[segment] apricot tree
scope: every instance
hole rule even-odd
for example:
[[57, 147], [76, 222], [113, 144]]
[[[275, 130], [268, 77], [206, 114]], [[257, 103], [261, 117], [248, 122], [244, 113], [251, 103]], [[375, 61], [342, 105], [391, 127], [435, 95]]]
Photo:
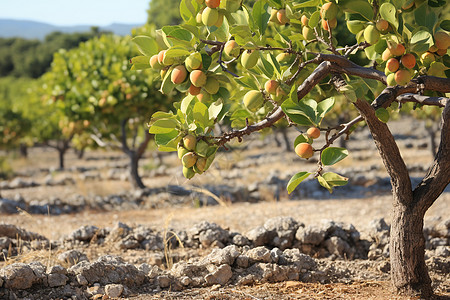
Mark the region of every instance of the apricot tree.
[[[340, 137], [351, 135], [355, 127], [364, 121], [368, 127], [391, 180], [393, 197], [393, 211], [390, 246], [392, 281], [399, 292], [430, 297], [432, 293], [431, 282], [424, 259], [423, 217], [425, 213], [450, 182], [450, 101], [447, 97], [450, 90], [449, 68], [450, 22], [442, 19], [448, 8], [444, 0], [414, 1], [339, 0], [334, 2], [319, 0], [298, 1], [284, 0], [258, 0], [250, 7], [240, 0], [180, 0], [180, 13], [184, 23], [174, 26], [165, 26], [156, 31], [156, 37], [139, 36], [135, 40], [143, 55], [135, 59], [148, 63], [144, 66], [159, 72], [162, 80], [161, 92], [167, 94], [175, 89], [186, 94], [184, 99], [175, 104], [173, 113], [157, 112], [151, 117], [150, 128], [161, 151], [177, 151], [182, 163], [184, 176], [191, 178], [206, 171], [213, 161], [217, 149], [233, 139], [239, 139], [272, 126], [283, 119], [300, 129], [317, 128], [325, 137], [325, 143], [320, 145], [314, 139], [318, 134], [316, 129], [305, 130], [294, 140], [295, 152], [306, 160], [316, 154], [319, 162], [316, 171], [301, 171], [293, 176], [287, 186], [288, 193], [292, 191], [306, 178], [313, 177], [330, 192], [336, 187], [346, 184], [348, 179], [338, 174], [326, 171], [327, 167], [336, 164], [348, 155], [348, 149], [332, 146]], [[391, 112], [402, 108], [404, 103], [414, 103], [414, 108], [435, 107], [441, 110], [441, 139], [438, 151], [427, 173], [417, 187], [413, 189], [406, 165], [387, 123]], [[343, 112], [357, 109], [356, 117], [330, 127], [321, 122], [338, 107], [343, 117], [352, 115]], [[216, 136], [212, 127], [223, 120], [226, 115], [232, 122], [233, 130]], [[340, 31], [354, 38], [355, 44], [346, 44], [335, 38], [335, 33]]]

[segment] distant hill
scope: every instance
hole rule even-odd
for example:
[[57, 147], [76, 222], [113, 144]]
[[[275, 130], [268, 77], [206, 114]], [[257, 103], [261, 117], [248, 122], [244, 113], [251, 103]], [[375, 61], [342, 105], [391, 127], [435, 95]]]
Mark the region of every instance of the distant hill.
[[[90, 31], [91, 26], [87, 25], [75, 26], [57, 26], [45, 23], [33, 21], [23, 20], [0, 19], [0, 37], [4, 38], [13, 37], [20, 37], [28, 39], [44, 39], [47, 34], [56, 31], [67, 33], [82, 32]], [[99, 30], [110, 31], [118, 35], [128, 35], [131, 33], [131, 29], [143, 25], [141, 24], [126, 24], [114, 23], [107, 26], [99, 26]]]

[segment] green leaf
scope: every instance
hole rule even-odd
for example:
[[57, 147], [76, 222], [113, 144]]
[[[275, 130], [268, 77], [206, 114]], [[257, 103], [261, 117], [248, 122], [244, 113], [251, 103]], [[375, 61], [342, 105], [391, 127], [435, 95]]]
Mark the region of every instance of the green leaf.
[[315, 11], [311, 16], [308, 23], [308, 26], [312, 28], [316, 27], [319, 23], [321, 18], [320, 16], [320, 12], [319, 11]]
[[210, 119], [214, 120], [214, 119], [218, 118], [217, 117], [220, 113], [223, 107], [223, 102], [221, 99], [217, 101], [213, 103], [212, 103], [208, 109]]
[[191, 17], [195, 16], [195, 9], [192, 4], [192, 1], [190, 0], [181, 0], [180, 7], [180, 15], [185, 22], [188, 22]]
[[155, 142], [158, 146], [158, 150], [166, 152], [177, 151], [177, 146], [181, 138], [180, 134], [179, 136], [179, 131], [175, 130], [172, 131], [164, 134], [156, 134], [155, 137]]
[[448, 31], [450, 31], [450, 20], [444, 20], [440, 23], [440, 27], [445, 30]]
[[310, 138], [305, 134], [300, 134], [294, 141], [294, 149], [298, 144], [303, 143], [307, 143], [311, 144], [313, 142], [311, 138]]
[[381, 107], [375, 111], [376, 118], [377, 117], [381, 122], [386, 123], [387, 123], [389, 119], [389, 113], [385, 108]]
[[167, 119], [174, 118], [174, 117], [173, 113], [169, 113], [160, 111], [156, 111], [151, 117], [151, 120], [163, 119]]
[[338, 174], [332, 172], [328, 172], [323, 174], [322, 175], [322, 176], [327, 182], [331, 187], [338, 186], [343, 186], [347, 184], [349, 179]]
[[395, 6], [390, 3], [383, 3], [380, 7], [380, 14], [383, 19], [387, 21], [396, 28], [397, 30], [399, 25], [397, 15], [397, 11], [395, 7]]
[[429, 32], [425, 30], [420, 30], [416, 32], [412, 35], [411, 42], [411, 51], [418, 53], [422, 53], [428, 50], [433, 44], [433, 38], [430, 32]]
[[301, 3], [297, 3], [293, 5], [293, 8], [296, 10], [300, 8], [311, 7], [318, 7], [316, 6], [320, 5], [320, 0], [309, 0]]
[[281, 69], [280, 65], [273, 54], [271, 53], [269, 53], [268, 58], [269, 58], [268, 60], [272, 65], [278, 76], [282, 75], [281, 74]]
[[307, 126], [314, 125], [314, 124], [310, 118], [303, 112], [302, 107], [295, 103], [290, 99], [289, 98], [283, 102], [281, 106], [282, 109], [285, 113], [292, 121], [301, 126]]
[[178, 122], [174, 119], [159, 119], [152, 124], [149, 130], [149, 133], [154, 134], [165, 134], [169, 133], [173, 131], [177, 128], [178, 124]]
[[312, 173], [306, 172], [300, 172], [296, 174], [295, 174], [290, 180], [287, 185], [287, 190], [289, 194], [293, 191], [294, 191], [297, 186], [311, 174]]
[[358, 14], [362, 16], [365, 20], [372, 21], [374, 16], [373, 9], [372, 5], [370, 4], [366, 1], [358, 0], [360, 1], [354, 1], [350, 0], [348, 1], [344, 1], [344, 2], [341, 6], [341, 1], [339, 2], [341, 7], [345, 12]]
[[260, 59], [258, 62], [259, 67], [264, 74], [270, 79], [272, 78], [274, 71], [274, 69], [272, 65], [267, 60], [264, 55], [261, 51], [259, 51]]
[[168, 49], [165, 54], [166, 57], [173, 57], [175, 58], [180, 57], [187, 56], [191, 54], [191, 52], [189, 49], [178, 47], [172, 47]]
[[174, 89], [175, 85], [171, 80], [171, 73], [173, 69], [173, 67], [171, 67], [166, 73], [162, 83], [161, 85], [160, 92], [167, 95], [168, 94]]
[[327, 113], [332, 109], [335, 103], [335, 99], [334, 97], [330, 97], [318, 103], [317, 108], [318, 115], [317, 116], [318, 121], [319, 125], [326, 114]]
[[208, 107], [204, 104], [200, 102], [196, 102], [193, 109], [193, 114], [195, 121], [201, 125], [204, 128], [208, 127], [210, 120], [208, 111]]
[[427, 28], [431, 33], [433, 30], [433, 28], [437, 20], [437, 17], [435, 13], [431, 10], [427, 4], [428, 3], [424, 3], [418, 7], [414, 10], [414, 16], [418, 26], [423, 26]]
[[239, 84], [250, 89], [257, 90], [259, 90], [259, 87], [258, 87], [253, 79], [254, 78], [252, 78], [248, 76], [241, 76], [243, 77], [235, 78], [233, 79]]
[[332, 186], [330, 186], [328, 182], [320, 175], [317, 178], [317, 179], [320, 185], [324, 187], [331, 193], [333, 192], [333, 190]]
[[137, 36], [132, 39], [132, 40], [136, 45], [137, 46], [139, 51], [144, 55], [150, 57], [158, 53], [158, 45], [156, 41], [152, 37], [146, 36]]
[[342, 160], [348, 156], [348, 150], [344, 148], [334, 147], [329, 147], [324, 150], [323, 151], [321, 155], [321, 161], [323, 165], [333, 165]]
[[259, 29], [259, 32], [261, 36], [263, 36], [268, 25], [268, 20], [269, 22], [270, 14], [266, 11], [268, 10], [268, 6], [267, 2], [262, 0], [257, 0], [253, 6], [252, 15], [256, 25]]
[[180, 108], [181, 112], [186, 115], [188, 111], [189, 106], [190, 106], [192, 101], [194, 100], [194, 96], [190, 95], [188, 95], [182, 100]]

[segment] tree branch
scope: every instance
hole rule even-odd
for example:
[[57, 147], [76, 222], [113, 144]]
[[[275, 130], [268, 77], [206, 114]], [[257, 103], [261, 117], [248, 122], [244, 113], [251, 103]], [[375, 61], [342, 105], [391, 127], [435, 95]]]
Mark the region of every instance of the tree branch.
[[130, 151], [129, 147], [127, 143], [126, 125], [127, 121], [128, 123], [128, 118], [126, 118], [121, 121], [121, 137], [122, 151], [123, 151], [128, 154]]
[[393, 192], [402, 204], [406, 205], [412, 198], [412, 191], [411, 182], [408, 171], [394, 138], [387, 125], [379, 120], [375, 115], [375, 109], [367, 102], [363, 100], [358, 100], [354, 103], [366, 121], [380, 155], [388, 173], [390, 175]]
[[424, 214], [428, 208], [429, 208], [450, 183], [450, 102], [447, 103], [442, 114], [442, 120], [441, 139], [438, 151], [433, 162], [425, 176], [417, 187], [413, 191], [414, 201], [419, 207]]
[[449, 104], [450, 100], [450, 99], [445, 97], [431, 97], [415, 94], [410, 93], [406, 93], [401, 95], [396, 98], [396, 101], [402, 103], [411, 102], [425, 105], [434, 106], [445, 107], [448, 102]]
[[91, 134], [90, 137], [96, 142], [98, 146], [105, 148], [107, 147], [116, 150], [122, 150], [122, 148], [116, 144], [108, 143], [104, 141], [98, 136], [94, 134]]

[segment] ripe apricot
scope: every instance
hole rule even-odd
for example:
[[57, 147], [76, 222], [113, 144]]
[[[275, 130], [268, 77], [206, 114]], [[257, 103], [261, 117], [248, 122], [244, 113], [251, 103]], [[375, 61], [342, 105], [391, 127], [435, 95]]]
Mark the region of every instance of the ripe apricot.
[[308, 26], [309, 19], [308, 18], [306, 15], [302, 15], [301, 20], [302, 25], [304, 26]]
[[383, 61], [386, 61], [393, 56], [391, 52], [388, 48], [387, 48], [383, 51], [382, 56]]
[[323, 19], [332, 19], [336, 18], [337, 12], [338, 12], [338, 8], [336, 4], [332, 2], [328, 2], [323, 5], [320, 11], [320, 14]]
[[197, 87], [192, 84], [191, 84], [188, 91], [189, 91], [190, 94], [195, 96], [199, 94], [201, 90], [201, 87]]
[[295, 153], [302, 158], [308, 159], [313, 156], [313, 149], [310, 143], [299, 143], [295, 148]]
[[240, 47], [235, 40], [230, 40], [225, 44], [224, 49], [225, 54], [231, 57], [235, 57], [239, 56], [240, 52]]
[[273, 8], [271, 10], [271, 15], [269, 19], [269, 21], [275, 23], [275, 24], [279, 24], [279, 22], [277, 16], [278, 10]]
[[285, 90], [280, 86], [277, 87], [276, 92], [274, 99], [277, 103], [279, 103], [285, 100], [287, 96], [287, 94]]
[[316, 139], [320, 136], [321, 132], [320, 134], [320, 129], [316, 127], [310, 127], [307, 131], [306, 133], [308, 137], [310, 137], [312, 139]]
[[440, 56], [442, 56], [446, 54], [447, 53], [447, 49], [438, 49], [435, 53]]
[[171, 81], [175, 84], [179, 84], [185, 81], [186, 78], [188, 73], [187, 72], [186, 68], [182, 65], [178, 65], [172, 70], [171, 77]]
[[289, 20], [286, 15], [286, 10], [284, 9], [280, 9], [279, 11], [278, 9], [277, 15], [277, 19], [280, 25], [286, 25], [284, 24], [289, 23]]
[[198, 100], [203, 103], [205, 103], [209, 101], [210, 101], [211, 97], [211, 95], [206, 91], [202, 89], [199, 93], [200, 94], [196, 95]]
[[195, 149], [197, 141], [195, 136], [191, 134], [187, 134], [187, 135], [183, 137], [183, 144], [186, 149], [192, 151]]
[[337, 24], [337, 19], [335, 18], [333, 19], [331, 19], [327, 21], [328, 20], [322, 19], [322, 26], [324, 30], [328, 31], [330, 27], [332, 29], [336, 28]]
[[413, 7], [415, 3], [414, 1], [410, 1], [412, 2], [407, 3], [409, 2], [404, 3], [401, 8], [404, 10], [407, 10]]
[[389, 71], [392, 72], [396, 72], [398, 69], [400, 65], [399, 61], [395, 58], [390, 58], [387, 62], [386, 66]]
[[381, 31], [379, 32], [384, 32], [389, 28], [389, 24], [386, 20], [382, 19], [381, 19], [377, 21], [376, 26], [377, 30]]
[[158, 55], [156, 54], [154, 55], [150, 58], [149, 63], [152, 69], [158, 70], [162, 69], [163, 66], [159, 63], [158, 59]]
[[394, 56], [399, 56], [403, 55], [405, 51], [405, 47], [401, 44], [395, 44], [391, 46], [390, 48], [388, 43], [388, 47], [390, 51], [393, 55]]
[[202, 66], [202, 57], [200, 53], [199, 52], [195, 52], [191, 54], [186, 58], [185, 63], [186, 69], [190, 72], [191, 72], [196, 69], [200, 69]]
[[405, 85], [409, 82], [411, 78], [411, 74], [409, 70], [401, 69], [402, 70], [398, 70], [395, 74], [395, 80], [398, 85]]
[[220, 3], [220, 0], [205, 0], [205, 3], [207, 7], [211, 8], [215, 8], [219, 7]]
[[195, 164], [197, 160], [197, 155], [193, 152], [189, 152], [184, 155], [183, 155], [182, 159], [182, 163], [184, 167], [189, 168], [190, 168], [195, 165]]
[[218, 16], [218, 18], [216, 22], [213, 26], [220, 27], [221, 27], [223, 23], [224, 15], [221, 11], [219, 11]]
[[158, 54], [158, 61], [161, 65], [163, 64], [164, 54], [166, 51], [167, 50], [161, 50]]
[[178, 145], [177, 150], [177, 155], [180, 160], [181, 160], [184, 155], [190, 151], [188, 150], [182, 146], [180, 145]]
[[241, 62], [242, 66], [246, 69], [250, 69], [254, 67], [257, 63], [259, 58], [259, 54], [258, 51], [254, 50], [246, 50], [248, 51], [244, 51], [241, 56]]
[[416, 62], [416, 59], [414, 55], [410, 53], [406, 53], [408, 54], [403, 55], [401, 59], [401, 62], [403, 66], [409, 69], [411, 69], [415, 66]]
[[204, 172], [205, 170], [207, 159], [203, 157], [199, 157], [197, 160], [196, 165], [195, 165], [200, 172]]
[[281, 64], [288, 64], [292, 63], [295, 57], [295, 56], [289, 53], [281, 53], [276, 56], [276, 60]]
[[275, 95], [276, 93], [276, 91], [279, 86], [280, 85], [278, 81], [274, 80], [270, 80], [265, 83], [265, 88], [266, 92], [272, 95]]
[[207, 77], [205, 73], [200, 70], [193, 70], [190, 74], [190, 80], [193, 85], [197, 87], [203, 87], [206, 83]]
[[263, 97], [263, 96], [260, 91], [256, 90], [252, 90], [248, 92], [247, 92], [244, 97], [243, 102], [246, 108], [251, 111], [255, 112], [261, 108], [264, 102]]

